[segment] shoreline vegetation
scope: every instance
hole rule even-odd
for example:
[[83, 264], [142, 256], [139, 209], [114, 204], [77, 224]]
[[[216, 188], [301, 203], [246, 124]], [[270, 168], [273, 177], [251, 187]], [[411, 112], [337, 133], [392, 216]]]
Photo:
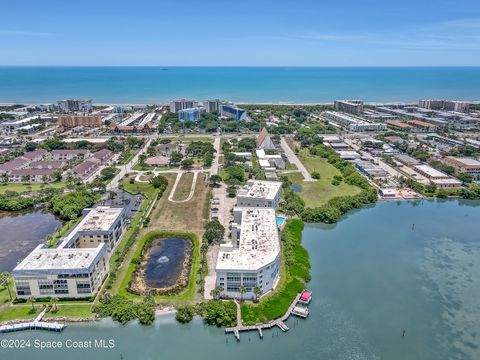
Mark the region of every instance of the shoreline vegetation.
[[288, 220], [281, 234], [282, 250], [281, 272], [279, 282], [274, 290], [263, 297], [257, 302], [249, 303], [243, 302], [241, 306], [242, 320], [245, 325], [252, 325], [258, 323], [264, 323], [280, 317], [284, 315], [291, 303], [293, 298], [304, 289], [311, 278], [309, 256], [307, 250], [301, 245], [302, 233], [304, 226], [303, 221], [299, 219]]

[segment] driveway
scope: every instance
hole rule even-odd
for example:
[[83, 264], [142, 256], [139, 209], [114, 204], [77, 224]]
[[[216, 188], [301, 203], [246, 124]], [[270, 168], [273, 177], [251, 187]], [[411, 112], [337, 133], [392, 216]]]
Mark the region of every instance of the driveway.
[[281, 140], [281, 146], [285, 153], [289, 162], [295, 164], [297, 168], [302, 174], [304, 178], [304, 181], [311, 182], [316, 180], [312, 178], [310, 174], [292, 150], [286, 141], [284, 137], [282, 137]]

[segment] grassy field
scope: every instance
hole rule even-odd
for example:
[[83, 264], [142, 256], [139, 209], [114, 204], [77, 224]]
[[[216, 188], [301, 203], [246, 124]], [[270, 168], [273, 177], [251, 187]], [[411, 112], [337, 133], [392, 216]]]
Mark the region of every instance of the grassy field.
[[76, 318], [94, 318], [92, 311], [93, 304], [63, 304], [65, 305], [59, 304], [61, 305], [57, 305], [57, 313], [50, 312], [46, 313], [45, 318], [59, 317]]
[[309, 270], [310, 266], [308, 256], [306, 249], [302, 247], [301, 242], [303, 223], [301, 220], [296, 219], [288, 221], [282, 233], [282, 265], [280, 269], [280, 280], [275, 290], [265, 296], [257, 303], [243, 303], [241, 307], [243, 324], [249, 325], [262, 322], [266, 322], [280, 317], [284, 315], [296, 295], [305, 288], [306, 282], [310, 280], [310, 275]]
[[169, 186], [165, 192], [165, 194], [157, 203], [150, 217], [151, 223], [147, 230], [164, 231], [172, 230], [179, 231], [193, 232], [200, 238], [203, 233], [203, 226], [204, 222], [203, 215], [203, 211], [205, 202], [210, 190], [208, 184], [208, 180], [205, 180], [206, 174], [200, 173], [197, 179], [194, 195], [190, 201], [181, 203], [173, 203], [167, 200], [173, 184], [173, 180], [169, 182]]
[[[2, 286], [1, 288], [0, 286], [0, 307], [4, 304], [8, 303], [10, 300], [9, 293], [7, 289], [7, 288]], [[13, 280], [11, 277], [9, 281], [9, 286], [10, 292], [12, 295], [12, 297], [16, 297], [15, 296], [13, 288]]]
[[32, 308], [30, 305], [14, 306], [8, 307], [4, 307], [0, 312], [0, 322], [15, 320], [30, 319], [35, 318], [42, 309], [42, 305], [35, 305], [36, 312], [34, 313], [31, 312]]
[[300, 185], [302, 190], [299, 194], [304, 200], [307, 207], [317, 207], [324, 204], [333, 197], [358, 194], [360, 190], [358, 187], [344, 183], [343, 181], [337, 186], [330, 184], [335, 175], [341, 175], [340, 171], [330, 164], [324, 159], [317, 156], [313, 156], [309, 154], [308, 149], [301, 149], [297, 155], [309, 172], [317, 171], [321, 177], [320, 179], [314, 182], [303, 182], [303, 176], [299, 173], [294, 173], [286, 174], [292, 183]]
[[65, 182], [55, 182], [47, 184], [37, 183], [31, 183], [27, 184], [19, 183], [14, 183], [0, 184], [0, 195], [5, 193], [7, 191], [14, 191], [20, 193], [30, 192], [34, 192], [44, 188], [56, 188], [58, 189], [63, 188], [66, 186]]
[[188, 173], [183, 173], [179, 181], [174, 194], [173, 196], [173, 200], [177, 201], [181, 201], [186, 199], [190, 193], [192, 185], [194, 174], [190, 172], [186, 172]]

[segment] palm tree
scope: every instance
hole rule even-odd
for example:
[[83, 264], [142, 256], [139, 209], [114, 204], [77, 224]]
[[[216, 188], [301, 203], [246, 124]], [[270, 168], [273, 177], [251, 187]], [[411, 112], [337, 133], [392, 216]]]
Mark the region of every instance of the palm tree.
[[57, 297], [53, 297], [52, 299], [51, 297], [51, 301], [53, 304], [53, 309], [56, 313], [57, 309], [57, 303], [59, 300], [59, 298]]
[[210, 295], [216, 300], [218, 300], [221, 294], [224, 290], [225, 289], [221, 286], [215, 286], [215, 288], [211, 290]]
[[254, 293], [255, 295], [257, 301], [259, 299], [261, 294], [261, 290], [260, 287], [256, 287], [253, 290]]
[[36, 300], [35, 296], [31, 295], [28, 299], [29, 303], [30, 302], [32, 306], [32, 312], [35, 312], [35, 308], [34, 304]]
[[10, 300], [12, 300], [12, 295], [9, 286], [10, 274], [7, 272], [2, 272], [0, 275], [0, 284], [4, 286], [4, 288], [7, 288], [7, 292], [8, 290]]
[[247, 292], [246, 287], [242, 285], [241, 287], [240, 285], [239, 291], [241, 295], [241, 301], [243, 301], [243, 294], [245, 294]]

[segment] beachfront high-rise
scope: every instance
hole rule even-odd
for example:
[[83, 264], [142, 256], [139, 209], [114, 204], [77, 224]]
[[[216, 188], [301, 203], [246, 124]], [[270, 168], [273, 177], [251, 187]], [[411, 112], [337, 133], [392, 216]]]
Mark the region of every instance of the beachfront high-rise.
[[65, 112], [66, 113], [76, 111], [80, 111], [87, 112], [91, 110], [92, 110], [92, 100], [90, 99], [68, 99], [64, 100], [61, 100], [57, 101], [57, 106], [61, 112]]
[[231, 118], [237, 120], [246, 120], [247, 118], [247, 114], [245, 110], [239, 108], [234, 105], [221, 105], [220, 112], [221, 116], [227, 118]]
[[177, 113], [181, 110], [190, 109], [195, 107], [197, 103], [193, 100], [181, 99], [177, 100], [172, 100], [170, 103], [170, 112], [175, 113]]
[[436, 110], [452, 111], [457, 112], [461, 112], [465, 113], [469, 112], [469, 102], [459, 101], [446, 100], [440, 99], [441, 100], [431, 99], [427, 100], [419, 100], [419, 107], [427, 109]]
[[361, 115], [363, 112], [363, 105], [364, 105], [363, 101], [359, 100], [335, 100], [334, 105], [335, 109], [344, 112], [355, 115]]
[[203, 107], [195, 107], [193, 108], [189, 108], [178, 111], [178, 117], [179, 121], [197, 121], [201, 118], [201, 114], [205, 112], [205, 108]]
[[214, 99], [216, 100], [207, 100], [203, 101], [203, 105], [208, 113], [217, 112], [215, 113], [220, 113], [220, 110], [222, 103], [219, 99]]

